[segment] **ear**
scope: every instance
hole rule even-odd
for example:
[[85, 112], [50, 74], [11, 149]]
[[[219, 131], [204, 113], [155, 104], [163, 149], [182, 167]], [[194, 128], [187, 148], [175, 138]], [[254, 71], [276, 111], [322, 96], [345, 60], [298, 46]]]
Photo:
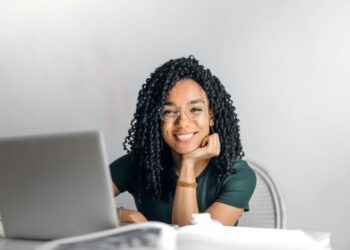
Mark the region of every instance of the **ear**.
[[211, 110], [209, 111], [210, 119], [209, 123], [210, 127], [213, 127], [214, 125], [214, 115], [212, 111]]

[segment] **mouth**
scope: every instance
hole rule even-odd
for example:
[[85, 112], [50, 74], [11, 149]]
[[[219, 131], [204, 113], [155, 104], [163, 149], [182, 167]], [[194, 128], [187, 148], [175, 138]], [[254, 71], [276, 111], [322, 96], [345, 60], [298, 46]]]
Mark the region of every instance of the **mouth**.
[[175, 133], [174, 136], [175, 137], [177, 141], [184, 142], [190, 141], [194, 136], [194, 135], [198, 133], [196, 132], [191, 132], [189, 133]]

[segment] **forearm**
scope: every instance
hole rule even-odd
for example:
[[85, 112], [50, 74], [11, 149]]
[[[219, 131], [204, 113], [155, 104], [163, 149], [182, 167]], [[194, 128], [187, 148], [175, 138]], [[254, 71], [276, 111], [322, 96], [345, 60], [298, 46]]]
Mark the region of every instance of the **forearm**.
[[[198, 213], [198, 207], [196, 193], [196, 187], [189, 187], [177, 186], [176, 188], [173, 206], [172, 217], [172, 223], [177, 225], [182, 226], [188, 225], [189, 222], [193, 213]], [[195, 183], [196, 181], [194, 171], [192, 167], [187, 168], [183, 167], [180, 172], [179, 180], [184, 181], [190, 183]]]

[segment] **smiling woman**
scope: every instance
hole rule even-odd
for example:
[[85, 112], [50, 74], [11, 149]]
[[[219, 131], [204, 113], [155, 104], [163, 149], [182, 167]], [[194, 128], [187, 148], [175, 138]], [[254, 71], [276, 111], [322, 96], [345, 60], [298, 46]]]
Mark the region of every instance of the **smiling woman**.
[[214, 125], [212, 114], [208, 109], [208, 99], [206, 94], [197, 82], [191, 79], [182, 79], [184, 80], [179, 80], [169, 93], [169, 95], [160, 115], [163, 121], [161, 125], [162, 136], [167, 145], [172, 149], [172, 154], [173, 158], [179, 159], [180, 156], [191, 152], [200, 147], [205, 137], [207, 137], [209, 133], [209, 127]]
[[193, 213], [206, 212], [211, 214], [212, 218], [219, 221], [225, 225], [232, 225], [236, 224], [243, 211], [249, 211], [248, 203], [256, 186], [256, 175], [246, 162], [242, 160], [243, 154], [239, 132], [238, 120], [231, 98], [218, 78], [211, 74], [210, 70], [204, 68], [194, 57], [172, 59], [156, 69], [146, 81], [139, 93], [138, 101], [131, 127], [123, 145], [128, 153], [112, 163], [110, 167], [114, 184], [115, 195], [128, 190], [133, 195], [138, 211], [134, 211], [122, 208], [118, 209], [118, 214], [122, 222], [139, 222], [152, 220], [181, 225], [187, 225]]

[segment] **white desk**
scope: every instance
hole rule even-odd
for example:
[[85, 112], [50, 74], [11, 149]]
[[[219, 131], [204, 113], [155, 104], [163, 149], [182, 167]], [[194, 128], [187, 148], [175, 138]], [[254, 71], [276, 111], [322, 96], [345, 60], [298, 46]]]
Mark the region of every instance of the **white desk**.
[[[33, 250], [41, 244], [44, 242], [39, 241], [35, 241], [17, 240], [7, 239], [3, 239], [1, 240], [0, 241], [0, 250]], [[324, 233], [316, 233], [318, 235], [314, 235], [316, 234], [314, 233], [311, 233], [318, 238], [324, 236]], [[331, 250], [330, 246], [325, 246], [324, 250]]]
[[[25, 240], [5, 239], [4, 240], [3, 235], [1, 223], [0, 221], [0, 250], [33, 250], [41, 244], [45, 243], [45, 241], [35, 241]], [[325, 233], [307, 232], [307, 234], [316, 240], [319, 244], [321, 249], [327, 250], [331, 250], [330, 243], [330, 235], [329, 233]]]

